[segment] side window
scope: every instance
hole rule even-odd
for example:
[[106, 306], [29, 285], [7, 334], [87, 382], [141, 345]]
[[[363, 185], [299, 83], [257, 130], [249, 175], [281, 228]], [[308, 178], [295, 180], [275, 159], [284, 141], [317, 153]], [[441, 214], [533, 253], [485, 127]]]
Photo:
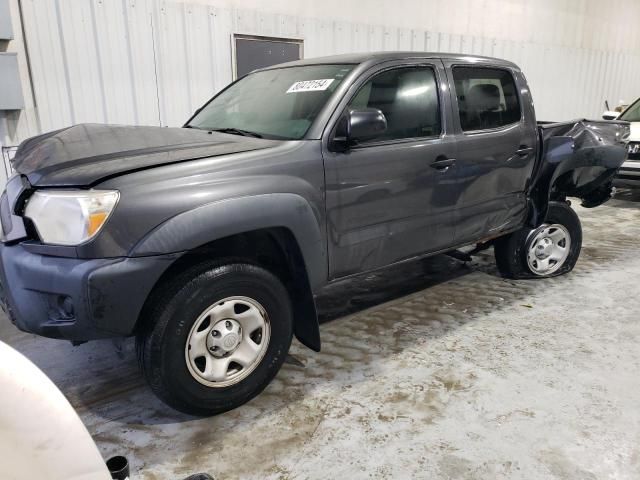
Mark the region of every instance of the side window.
[[454, 67], [453, 72], [461, 126], [463, 131], [470, 131], [499, 128], [520, 121], [521, 114], [516, 85], [512, 75], [509, 71], [498, 69], [474, 67]]
[[364, 108], [376, 108], [382, 111], [387, 121], [387, 131], [373, 141], [421, 137], [436, 136], [441, 133], [441, 129], [437, 83], [433, 69], [426, 67], [411, 68], [393, 69], [376, 75], [364, 85], [360, 89], [350, 102], [349, 107], [353, 109]]

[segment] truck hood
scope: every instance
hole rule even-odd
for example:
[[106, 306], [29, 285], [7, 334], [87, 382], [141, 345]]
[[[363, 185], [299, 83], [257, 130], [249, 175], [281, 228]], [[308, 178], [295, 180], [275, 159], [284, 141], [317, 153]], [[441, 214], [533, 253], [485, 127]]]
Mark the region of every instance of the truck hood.
[[130, 172], [178, 162], [268, 148], [279, 145], [280, 141], [268, 140], [192, 129], [92, 124], [81, 124], [28, 139], [20, 145], [12, 162], [13, 168], [19, 173], [27, 176], [30, 184], [37, 187], [91, 186], [103, 180]]

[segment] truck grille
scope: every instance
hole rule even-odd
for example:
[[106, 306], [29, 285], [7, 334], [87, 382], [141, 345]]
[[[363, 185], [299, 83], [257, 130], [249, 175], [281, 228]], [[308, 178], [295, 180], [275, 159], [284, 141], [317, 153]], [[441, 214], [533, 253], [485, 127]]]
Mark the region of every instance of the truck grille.
[[633, 160], [640, 160], [640, 142], [630, 142], [627, 147], [628, 151], [628, 159]]

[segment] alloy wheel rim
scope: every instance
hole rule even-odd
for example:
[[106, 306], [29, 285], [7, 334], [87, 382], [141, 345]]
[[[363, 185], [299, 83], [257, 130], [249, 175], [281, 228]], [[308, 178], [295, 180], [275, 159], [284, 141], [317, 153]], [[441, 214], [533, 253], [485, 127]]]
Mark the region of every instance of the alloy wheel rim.
[[188, 369], [193, 378], [203, 385], [210, 387], [227, 387], [238, 383], [248, 376], [261, 362], [266, 352], [270, 338], [270, 322], [265, 310], [260, 303], [250, 297], [234, 296], [225, 298], [207, 307], [194, 323], [187, 338], [185, 346], [185, 358]]
[[563, 225], [557, 224], [544, 224], [532, 232], [529, 238], [527, 253], [527, 263], [530, 270], [537, 275], [548, 275], [553, 273], [560, 269], [564, 264], [569, 255], [571, 244], [571, 237], [568, 231]]

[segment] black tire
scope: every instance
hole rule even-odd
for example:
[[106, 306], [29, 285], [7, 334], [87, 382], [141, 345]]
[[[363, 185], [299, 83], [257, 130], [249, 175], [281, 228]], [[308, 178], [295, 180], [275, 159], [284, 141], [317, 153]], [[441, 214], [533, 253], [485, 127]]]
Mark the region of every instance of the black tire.
[[498, 270], [502, 276], [515, 279], [530, 278], [543, 278], [561, 275], [571, 271], [574, 267], [580, 254], [582, 242], [582, 232], [580, 220], [574, 210], [565, 202], [550, 202], [548, 211], [544, 224], [559, 224], [565, 227], [569, 234], [571, 243], [569, 248], [569, 252], [563, 264], [556, 270], [548, 274], [538, 274], [529, 267], [527, 260], [527, 254], [529, 243], [538, 229], [525, 228], [500, 238], [494, 243], [494, 251]]
[[[141, 319], [145, 327], [137, 338], [138, 358], [144, 375], [153, 392], [168, 405], [179, 411], [194, 415], [210, 415], [224, 412], [244, 404], [262, 391], [276, 375], [284, 361], [292, 340], [293, 324], [291, 303], [286, 289], [278, 278], [263, 268], [254, 265], [241, 263], [208, 262], [191, 268], [166, 282], [153, 293]], [[270, 326], [270, 340], [263, 357], [251, 373], [237, 383], [226, 387], [213, 387], [202, 384], [190, 373], [185, 353], [187, 339], [194, 323], [207, 308], [223, 299], [234, 296], [247, 297], [256, 300], [266, 311]]]

